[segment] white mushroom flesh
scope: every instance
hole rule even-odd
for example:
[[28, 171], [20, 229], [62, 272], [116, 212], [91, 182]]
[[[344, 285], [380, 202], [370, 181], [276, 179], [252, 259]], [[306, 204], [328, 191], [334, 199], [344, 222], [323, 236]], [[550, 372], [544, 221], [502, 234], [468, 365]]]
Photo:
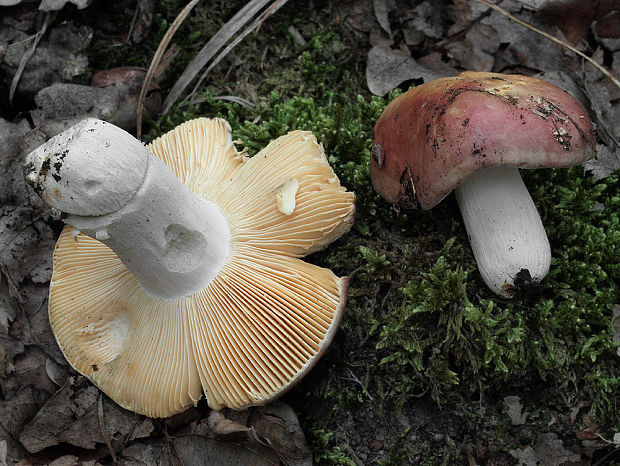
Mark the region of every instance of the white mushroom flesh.
[[99, 240], [115, 251], [149, 296], [167, 299], [175, 299], [203, 290], [215, 277], [230, 255], [231, 235], [228, 221], [215, 203], [199, 197], [188, 189], [161, 160], [153, 155], [136, 139], [118, 127], [95, 119], [86, 119], [32, 152], [27, 158], [31, 171], [26, 177], [48, 204], [67, 214], [65, 221], [86, 234]]
[[280, 212], [288, 216], [292, 214], [295, 208], [296, 204], [296, 194], [299, 189], [299, 183], [297, 179], [291, 179], [285, 183], [276, 190], [276, 195], [277, 207]]
[[456, 196], [479, 270], [485, 283], [497, 294], [503, 297], [512, 297], [518, 290], [540, 282], [548, 274], [551, 258], [550, 245], [541, 220], [533, 201], [522, 180], [518, 168], [500, 167], [490, 167], [477, 172], [455, 189]]

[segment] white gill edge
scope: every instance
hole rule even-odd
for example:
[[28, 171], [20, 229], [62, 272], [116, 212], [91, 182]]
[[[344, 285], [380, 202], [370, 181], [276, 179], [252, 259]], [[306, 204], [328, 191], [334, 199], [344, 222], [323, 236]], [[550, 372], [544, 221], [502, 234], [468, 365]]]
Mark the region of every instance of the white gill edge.
[[492, 291], [503, 297], [511, 297], [514, 292], [515, 278], [517, 287], [526, 276], [521, 270], [528, 270], [532, 283], [539, 283], [549, 271], [551, 256], [550, 245], [541, 220], [533, 201], [522, 180], [518, 168], [504, 167], [490, 167], [477, 172], [455, 189], [455, 193], [478, 267], [483, 279]]
[[27, 156], [29, 171], [26, 177], [47, 204], [67, 214], [65, 222], [109, 246], [127, 267], [150, 296], [166, 299], [177, 299], [202, 290], [215, 277], [230, 255], [231, 242], [230, 225], [217, 205], [194, 194], [181, 182], [163, 162], [152, 154], [138, 141], [119, 127], [94, 119], [87, 119], [57, 136]]

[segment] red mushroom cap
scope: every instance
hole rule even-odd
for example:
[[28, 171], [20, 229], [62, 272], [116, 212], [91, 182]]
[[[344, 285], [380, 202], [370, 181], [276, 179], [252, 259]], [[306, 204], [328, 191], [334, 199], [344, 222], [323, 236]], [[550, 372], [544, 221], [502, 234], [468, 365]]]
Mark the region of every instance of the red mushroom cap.
[[454, 77], [442, 78], [414, 88], [392, 101], [386, 108], [375, 126], [370, 168], [373, 188], [387, 200], [401, 207], [430, 209], [473, 173], [487, 166], [506, 166], [522, 168], [565, 167], [578, 164], [595, 155], [595, 136], [592, 124], [582, 105], [565, 91], [550, 83], [532, 77], [481, 72], [466, 72]]

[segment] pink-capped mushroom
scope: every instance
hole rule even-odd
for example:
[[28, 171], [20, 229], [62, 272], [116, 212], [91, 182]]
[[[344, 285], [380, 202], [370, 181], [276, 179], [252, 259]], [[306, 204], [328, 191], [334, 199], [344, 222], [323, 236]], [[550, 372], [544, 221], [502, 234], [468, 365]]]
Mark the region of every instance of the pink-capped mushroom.
[[454, 189], [476, 261], [483, 279], [494, 292], [503, 297], [511, 297], [517, 289], [540, 282], [548, 272], [551, 258], [550, 247], [541, 219], [519, 173], [519, 168], [566, 167], [581, 163], [595, 154], [595, 135], [591, 121], [582, 105], [565, 91], [550, 83], [531, 77], [482, 72], [465, 72], [453, 77], [442, 78], [414, 88], [397, 98], [388, 105], [375, 126], [370, 168], [373, 187], [382, 196], [399, 207], [431, 209]]

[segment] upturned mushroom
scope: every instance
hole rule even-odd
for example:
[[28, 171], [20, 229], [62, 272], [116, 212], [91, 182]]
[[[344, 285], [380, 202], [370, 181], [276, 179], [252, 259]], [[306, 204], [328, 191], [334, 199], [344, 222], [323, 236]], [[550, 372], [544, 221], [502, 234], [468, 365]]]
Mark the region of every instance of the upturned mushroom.
[[579, 102], [557, 86], [531, 77], [481, 72], [466, 72], [454, 77], [442, 78], [414, 88], [395, 99], [386, 108], [375, 126], [370, 168], [373, 187], [382, 196], [399, 207], [431, 209], [454, 189], [479, 270], [486, 284], [498, 295], [506, 297], [541, 281], [549, 270], [551, 255], [549, 242], [537, 210], [520, 176], [519, 168], [566, 167], [581, 163], [595, 154], [595, 133], [587, 113]]
[[343, 188], [328, 163], [321, 145], [310, 132], [294, 131], [274, 141], [251, 159], [235, 149], [228, 123], [220, 119], [197, 119], [184, 123], [146, 147], [122, 129], [100, 120], [86, 119], [29, 154], [27, 179], [46, 203], [60, 211], [66, 225], [56, 245], [49, 300], [50, 324], [60, 347], [70, 364], [124, 408], [155, 417], [169, 416], [196, 404], [203, 392], [210, 407], [242, 409], [252, 405], [262, 405], [283, 394], [311, 369], [333, 339], [345, 306], [348, 280], [299, 258], [321, 249], [350, 229], [354, 215], [354, 194]]

